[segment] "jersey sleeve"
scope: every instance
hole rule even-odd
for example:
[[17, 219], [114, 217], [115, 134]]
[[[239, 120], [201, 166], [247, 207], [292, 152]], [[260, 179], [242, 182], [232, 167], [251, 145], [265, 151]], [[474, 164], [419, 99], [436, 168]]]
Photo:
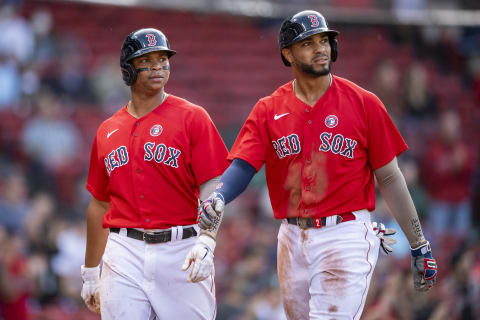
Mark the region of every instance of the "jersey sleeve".
[[198, 108], [199, 112], [195, 114], [190, 132], [190, 136], [192, 141], [191, 167], [197, 184], [200, 185], [214, 177], [221, 175], [227, 167], [228, 165], [227, 157], [228, 151], [219, 133], [207, 112], [203, 108]]
[[229, 154], [228, 159], [231, 161], [236, 158], [242, 159], [247, 162], [255, 168], [257, 172], [259, 171], [265, 162], [265, 150], [267, 138], [267, 130], [264, 103], [260, 100], [254, 107], [241, 129]]
[[109, 177], [106, 171], [106, 167], [104, 163], [104, 160], [100, 158], [98, 154], [97, 141], [97, 137], [95, 137], [92, 147], [91, 153], [90, 164], [87, 182], [86, 189], [98, 200], [108, 202], [110, 199], [107, 189], [108, 189]]
[[403, 152], [408, 149], [407, 145], [390, 117], [385, 107], [378, 97], [372, 94], [366, 97], [365, 105], [367, 109], [368, 123], [367, 143], [368, 145], [368, 161], [373, 170], [375, 170], [389, 163], [394, 157], [398, 156]]

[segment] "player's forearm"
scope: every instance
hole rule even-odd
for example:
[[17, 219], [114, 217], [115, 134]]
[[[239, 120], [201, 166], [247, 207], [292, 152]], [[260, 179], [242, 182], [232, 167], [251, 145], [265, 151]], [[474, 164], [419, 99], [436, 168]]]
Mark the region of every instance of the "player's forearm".
[[99, 265], [104, 252], [108, 236], [108, 230], [102, 227], [102, 220], [109, 207], [108, 203], [99, 201], [94, 198], [92, 198], [87, 210], [87, 240], [85, 260], [85, 267], [95, 267]]
[[223, 174], [220, 179], [220, 187], [214, 191], [221, 193], [224, 198], [226, 205], [240, 195], [247, 187], [256, 172], [256, 169], [246, 161], [236, 158]]
[[403, 175], [398, 167], [396, 159], [395, 157], [394, 160], [385, 166], [376, 170], [375, 174], [377, 178], [379, 189], [388, 207], [400, 226], [407, 238], [412, 248], [416, 247], [425, 242], [425, 240], [418, 215], [409, 192]]
[[220, 180], [220, 176], [217, 176], [205, 182], [199, 187], [200, 195], [200, 201], [202, 201], [206, 200], [208, 196], [212, 194], [215, 190], [215, 188], [218, 184]]

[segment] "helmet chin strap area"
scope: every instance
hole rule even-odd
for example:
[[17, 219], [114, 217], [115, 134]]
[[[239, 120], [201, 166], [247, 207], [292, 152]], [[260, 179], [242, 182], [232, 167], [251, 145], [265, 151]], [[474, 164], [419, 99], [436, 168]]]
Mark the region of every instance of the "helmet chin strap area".
[[[148, 71], [151, 69], [147, 68], [140, 68], [136, 69], [136, 72]], [[161, 70], [162, 69], [165, 70], [169, 70], [169, 66], [168, 65], [162, 66]]]

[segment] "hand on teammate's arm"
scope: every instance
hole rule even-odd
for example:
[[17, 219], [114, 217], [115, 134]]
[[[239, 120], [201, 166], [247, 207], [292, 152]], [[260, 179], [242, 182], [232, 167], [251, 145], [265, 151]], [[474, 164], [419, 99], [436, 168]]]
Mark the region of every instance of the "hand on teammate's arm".
[[400, 226], [409, 241], [411, 249], [412, 269], [415, 289], [421, 291], [425, 291], [432, 287], [436, 281], [437, 271], [437, 267], [436, 260], [433, 258], [429, 243], [424, 237], [418, 215], [409, 192], [403, 175], [398, 167], [397, 160], [395, 157], [391, 162], [375, 171], [379, 189], [388, 207]]
[[87, 242], [85, 260], [85, 265], [81, 266], [81, 274], [83, 283], [81, 295], [85, 303], [89, 309], [99, 314], [100, 314], [100, 301], [99, 297], [100, 275], [100, 262], [104, 252], [108, 236], [108, 231], [102, 227], [102, 223], [103, 215], [109, 210], [109, 203], [107, 202], [100, 201], [92, 197], [92, 198], [87, 209]]

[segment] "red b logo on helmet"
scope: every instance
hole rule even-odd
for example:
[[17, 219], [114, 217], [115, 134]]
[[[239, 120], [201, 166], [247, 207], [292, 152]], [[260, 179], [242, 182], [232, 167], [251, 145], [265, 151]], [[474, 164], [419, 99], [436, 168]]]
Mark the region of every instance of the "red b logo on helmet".
[[157, 42], [154, 34], [146, 34], [147, 39], [148, 41], [148, 45], [151, 46], [155, 46]]
[[318, 27], [319, 25], [318, 17], [315, 15], [309, 15], [308, 18], [309, 18], [311, 22], [311, 26], [314, 27]]

